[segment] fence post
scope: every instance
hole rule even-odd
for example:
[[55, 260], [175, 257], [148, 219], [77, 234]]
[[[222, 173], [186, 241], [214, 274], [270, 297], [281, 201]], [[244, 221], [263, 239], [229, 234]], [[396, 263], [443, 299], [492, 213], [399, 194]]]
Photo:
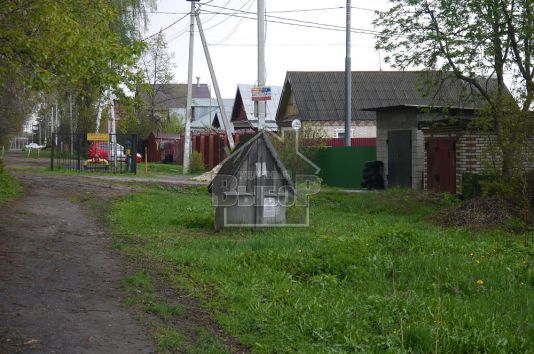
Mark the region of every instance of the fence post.
[[208, 164], [210, 171], [214, 166], [214, 157], [215, 151], [214, 146], [215, 134], [212, 132], [209, 133], [208, 142]]
[[77, 170], [80, 171], [81, 169], [81, 156], [80, 149], [81, 151], [80, 140], [81, 134], [77, 134], [77, 153]]
[[55, 142], [54, 144], [55, 138], [55, 133], [52, 134], [51, 147], [51, 159], [50, 166], [52, 172], [54, 169], [54, 158]]
[[131, 169], [132, 173], [136, 174], [137, 168], [137, 140], [138, 136], [135, 134], [134, 133], [131, 137], [132, 145], [131, 153], [131, 157], [130, 157], [132, 161], [131, 164]]

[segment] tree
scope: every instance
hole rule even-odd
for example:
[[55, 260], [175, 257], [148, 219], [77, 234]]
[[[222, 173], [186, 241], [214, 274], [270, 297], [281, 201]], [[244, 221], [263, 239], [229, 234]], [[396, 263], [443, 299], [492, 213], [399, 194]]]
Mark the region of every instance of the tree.
[[163, 33], [160, 32], [147, 40], [148, 49], [143, 54], [139, 62], [139, 66], [143, 76], [144, 81], [140, 88], [141, 92], [147, 99], [145, 103], [149, 121], [158, 127], [165, 123], [165, 117], [161, 117], [157, 115], [158, 96], [164, 87], [163, 85], [169, 84], [173, 79], [173, 75], [172, 71], [174, 67], [173, 61], [173, 55], [168, 52], [167, 44]]
[[[528, 136], [532, 136], [532, 131], [522, 134], [519, 127], [531, 127], [532, 116], [531, 112], [534, 96], [534, 67], [532, 62], [534, 43], [534, 3], [529, 0], [392, 0], [393, 6], [388, 12], [380, 13], [374, 22], [380, 32], [378, 36], [376, 47], [389, 53], [386, 59], [398, 68], [420, 67], [453, 72], [454, 76], [470, 85], [478, 95], [486, 101], [488, 108], [485, 115], [489, 120], [492, 133], [496, 135], [498, 146], [502, 154], [502, 176], [511, 177], [516, 173], [520, 154], [509, 141], [516, 141], [520, 136], [528, 138], [521, 146], [529, 145]], [[507, 77], [513, 84], [512, 91], [517, 99], [513, 103], [518, 109], [511, 107], [510, 96], [505, 83]], [[489, 85], [481, 77], [494, 79], [497, 85]]]
[[[91, 126], [94, 119], [94, 105], [103, 90], [112, 87], [117, 88], [119, 84], [131, 76], [130, 68], [134, 66], [144, 46], [136, 30], [146, 14], [145, 7], [153, 5], [153, 0], [5, 0], [0, 3], [0, 90], [17, 85], [35, 93], [55, 91], [61, 97], [65, 97], [65, 93], [73, 94], [77, 104], [81, 105], [78, 111], [86, 115], [81, 119], [86, 122], [80, 127]], [[0, 111], [1, 116], [14, 107], [1, 106]], [[17, 105], [26, 104], [14, 98], [10, 104]], [[20, 125], [18, 121], [10, 119], [9, 124]], [[0, 140], [5, 136], [4, 130], [0, 130]]]

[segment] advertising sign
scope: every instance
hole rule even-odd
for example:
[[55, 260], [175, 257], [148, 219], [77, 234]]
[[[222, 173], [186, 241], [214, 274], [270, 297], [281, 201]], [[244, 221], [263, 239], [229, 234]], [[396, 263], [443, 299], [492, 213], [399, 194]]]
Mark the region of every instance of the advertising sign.
[[252, 101], [266, 101], [271, 100], [271, 87], [254, 87], [252, 88], [251, 89], [252, 97]]
[[108, 141], [109, 137], [109, 134], [107, 133], [87, 133], [87, 141]]

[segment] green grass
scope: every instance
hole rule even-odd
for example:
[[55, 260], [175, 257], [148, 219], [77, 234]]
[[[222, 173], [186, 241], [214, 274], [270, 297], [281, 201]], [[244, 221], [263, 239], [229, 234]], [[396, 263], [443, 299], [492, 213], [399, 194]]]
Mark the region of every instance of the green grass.
[[124, 304], [128, 307], [140, 306], [144, 312], [153, 314], [165, 320], [175, 316], [177, 317], [183, 314], [183, 308], [178, 305], [172, 305], [157, 296], [154, 288], [153, 281], [149, 274], [145, 272], [139, 272], [129, 276], [124, 279], [124, 287], [126, 292], [129, 296], [125, 299]]
[[17, 179], [4, 170], [4, 166], [2, 161], [0, 159], [0, 205], [14, 198], [20, 194], [22, 190], [22, 186]]
[[[41, 172], [54, 173], [58, 174], [75, 175], [80, 175], [85, 174], [89, 175], [108, 176], [112, 175], [116, 176], [120, 176], [142, 178], [149, 178], [166, 177], [176, 175], [183, 175], [183, 169], [181, 165], [177, 165], [156, 163], [148, 163], [148, 176], [146, 173], [144, 161], [137, 164], [137, 173], [135, 174], [123, 172], [109, 172], [93, 170], [94, 171], [88, 171], [62, 168], [61, 166], [56, 166], [52, 172], [49, 167], [41, 167], [37, 169]], [[190, 176], [194, 176], [199, 174], [191, 173]]]
[[[183, 169], [182, 165], [171, 164], [155, 163], [148, 163], [148, 171], [149, 175], [152, 173], [156, 173], [177, 174], [181, 174], [183, 173]], [[144, 162], [143, 162], [138, 165], [138, 173], [145, 173], [145, 166]]]
[[473, 231], [462, 229], [445, 229], [428, 224], [424, 219], [432, 212], [457, 201], [449, 198], [396, 190], [381, 193], [342, 194], [332, 189], [312, 198], [310, 213], [311, 227], [303, 229], [272, 229], [264, 230], [230, 229], [217, 233], [212, 231], [212, 211], [210, 197], [205, 188], [187, 189], [148, 188], [143, 194], [130, 195], [114, 203], [110, 219], [116, 234], [114, 245], [127, 254], [163, 264], [175, 284], [191, 289], [227, 331], [256, 352], [433, 352], [437, 349], [441, 352], [529, 352], [534, 346], [534, 331], [532, 298], [534, 283], [532, 272], [534, 247], [523, 245], [522, 239], [499, 230]]
[[[24, 149], [23, 148], [21, 157], [30, 158], [50, 158], [51, 156], [51, 148], [46, 148], [48, 149], [40, 149], [42, 150], [36, 149], [31, 149], [29, 152], [28, 149]], [[56, 157], [60, 156], [60, 152], [56, 150], [55, 153]]]

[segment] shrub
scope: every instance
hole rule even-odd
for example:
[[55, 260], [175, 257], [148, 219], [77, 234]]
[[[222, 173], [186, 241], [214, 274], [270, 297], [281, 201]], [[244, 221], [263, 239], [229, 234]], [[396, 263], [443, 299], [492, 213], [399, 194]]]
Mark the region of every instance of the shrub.
[[203, 156], [200, 152], [194, 151], [193, 152], [191, 156], [190, 167], [190, 172], [193, 173], [202, 173], [206, 171], [206, 165], [204, 164], [204, 160]]

